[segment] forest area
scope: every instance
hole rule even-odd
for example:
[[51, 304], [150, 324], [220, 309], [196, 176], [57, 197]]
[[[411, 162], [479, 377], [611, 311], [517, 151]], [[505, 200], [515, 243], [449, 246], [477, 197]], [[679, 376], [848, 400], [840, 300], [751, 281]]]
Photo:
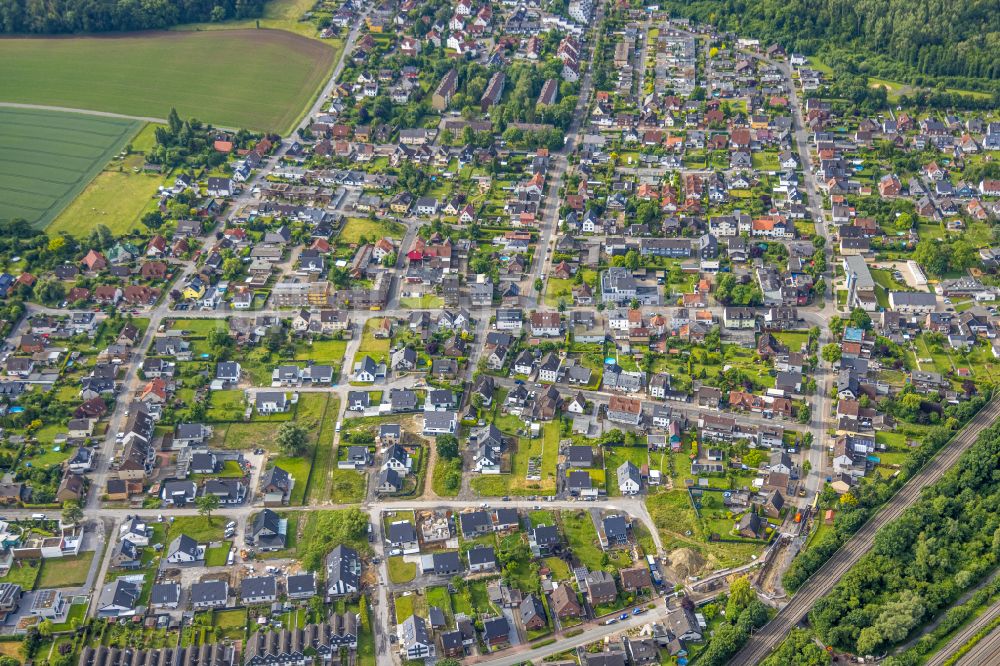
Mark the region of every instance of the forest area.
[[787, 50], [811, 55], [821, 53], [826, 58], [836, 59], [851, 73], [863, 73], [922, 86], [933, 86], [939, 77], [955, 87], [996, 91], [1000, 72], [1000, 14], [991, 0], [753, 0], [692, 0], [668, 3], [671, 10], [683, 16], [711, 23], [719, 28], [758, 38], [766, 43], [779, 43]]
[[261, 15], [266, 0], [47, 0], [43, 2], [32, 0], [0, 0], [0, 32], [7, 34], [47, 34], [92, 33], [163, 29], [183, 23], [253, 18]]

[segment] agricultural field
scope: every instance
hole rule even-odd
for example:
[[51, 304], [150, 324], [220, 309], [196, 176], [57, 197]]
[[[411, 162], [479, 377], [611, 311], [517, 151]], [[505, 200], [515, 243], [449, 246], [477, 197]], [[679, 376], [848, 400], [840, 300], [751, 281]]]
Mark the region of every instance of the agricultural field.
[[0, 101], [50, 105], [112, 112], [139, 117], [165, 118], [173, 106], [182, 117], [195, 117], [216, 125], [285, 133], [293, 127], [331, 72], [338, 50], [324, 43], [281, 30], [236, 30], [143, 33], [139, 36], [11, 39], [0, 41], [0, 80], [4, 80]]
[[[0, 161], [0, 218], [23, 218], [36, 228], [43, 228], [57, 217], [141, 128], [140, 122], [125, 119], [97, 117], [68, 113], [0, 107], [0, 145], [5, 146]], [[6, 79], [9, 74], [3, 73], [0, 78]], [[5, 69], [6, 64], [0, 64], [0, 70]], [[5, 85], [4, 92], [13, 88]], [[6, 48], [0, 43], [0, 52]]]

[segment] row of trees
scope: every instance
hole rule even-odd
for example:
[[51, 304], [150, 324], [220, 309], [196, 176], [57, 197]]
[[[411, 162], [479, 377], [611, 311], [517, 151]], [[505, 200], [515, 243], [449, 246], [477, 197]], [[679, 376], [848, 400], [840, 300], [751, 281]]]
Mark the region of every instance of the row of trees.
[[59, 34], [64, 33], [129, 31], [163, 29], [180, 23], [214, 21], [220, 21], [231, 18], [253, 18], [261, 15], [266, 0], [49, 0], [42, 2], [31, 0], [4, 0], [0, 5], [0, 32], [7, 33]]

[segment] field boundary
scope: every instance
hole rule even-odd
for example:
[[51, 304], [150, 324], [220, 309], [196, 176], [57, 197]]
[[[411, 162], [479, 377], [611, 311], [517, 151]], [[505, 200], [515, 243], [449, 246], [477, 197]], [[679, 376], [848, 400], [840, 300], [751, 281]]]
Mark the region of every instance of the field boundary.
[[167, 124], [167, 119], [139, 116], [135, 116], [89, 109], [33, 104], [6, 102], [0, 101], [0, 107], [27, 110], [47, 111], [65, 113], [129, 120], [161, 124]]

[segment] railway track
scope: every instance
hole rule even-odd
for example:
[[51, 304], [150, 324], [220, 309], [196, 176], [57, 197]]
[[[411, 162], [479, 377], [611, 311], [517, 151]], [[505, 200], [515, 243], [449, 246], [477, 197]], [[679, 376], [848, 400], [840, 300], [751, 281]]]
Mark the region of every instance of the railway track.
[[958, 666], [996, 666], [1000, 665], [1000, 631], [994, 629], [957, 661]]
[[[941, 666], [959, 649], [964, 645], [979, 631], [1000, 615], [1000, 601], [991, 606], [974, 621], [964, 628], [957, 634], [940, 650], [926, 662], [924, 666]], [[997, 663], [1000, 652], [1000, 631], [994, 630], [973, 647], [958, 663], [978, 664]], [[979, 647], [985, 645], [992, 646], [991, 651], [980, 651]], [[992, 654], [994, 658], [993, 662], [980, 658]]]
[[760, 630], [755, 632], [741, 650], [728, 663], [736, 666], [747, 666], [761, 663], [808, 613], [818, 599], [827, 594], [846, 572], [872, 547], [875, 535], [879, 529], [900, 516], [919, 496], [921, 489], [939, 479], [976, 440], [980, 432], [1000, 417], [1000, 400], [994, 399], [988, 404], [916, 474], [856, 533], [817, 571], [797, 591], [786, 606]]

